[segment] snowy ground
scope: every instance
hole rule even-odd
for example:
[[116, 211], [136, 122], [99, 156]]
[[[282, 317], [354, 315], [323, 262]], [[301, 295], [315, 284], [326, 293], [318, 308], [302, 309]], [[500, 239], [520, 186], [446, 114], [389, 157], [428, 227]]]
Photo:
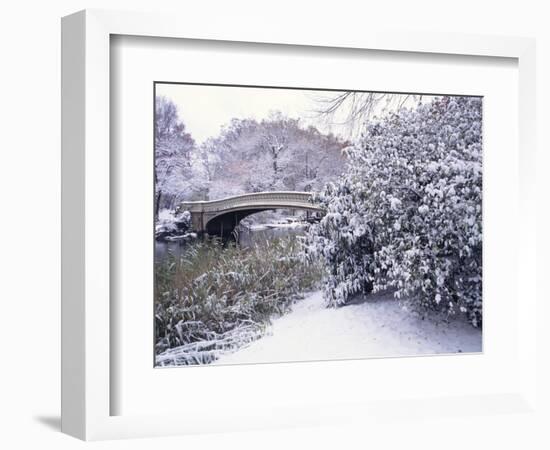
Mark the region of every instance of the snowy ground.
[[368, 301], [352, 304], [339, 308], [324, 308], [321, 291], [311, 294], [294, 305], [292, 312], [274, 321], [271, 331], [268, 335], [233, 353], [224, 355], [213, 364], [230, 364], [338, 359], [390, 356], [399, 356], [465, 352], [480, 352], [482, 348], [481, 330], [475, 328], [461, 320], [444, 321], [440, 318], [422, 318], [405, 311], [401, 305], [388, 294], [381, 294], [370, 297]]

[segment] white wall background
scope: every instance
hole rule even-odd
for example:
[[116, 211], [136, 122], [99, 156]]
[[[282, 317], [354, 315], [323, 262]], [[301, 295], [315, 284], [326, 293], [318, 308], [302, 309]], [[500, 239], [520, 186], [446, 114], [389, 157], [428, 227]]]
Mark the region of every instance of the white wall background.
[[[371, 26], [398, 29], [529, 36], [538, 38], [539, 204], [541, 208], [539, 234], [549, 229], [548, 206], [550, 159], [548, 155], [549, 141], [546, 131], [550, 122], [548, 107], [550, 103], [550, 15], [544, 8], [547, 2], [531, 0], [501, 1], [464, 0], [444, 3], [440, 0], [362, 1], [341, 0], [334, 2], [283, 0], [264, 2], [243, 0], [219, 1], [116, 0], [58, 0], [54, 1], [20, 0], [3, 3], [0, 13], [0, 76], [2, 91], [0, 98], [0, 185], [2, 212], [0, 224], [0, 339], [2, 352], [0, 356], [0, 447], [8, 449], [27, 448], [82, 448], [85, 444], [59, 433], [60, 285], [59, 255], [60, 235], [60, 17], [83, 8], [180, 11], [189, 21], [202, 20], [208, 27], [208, 18], [213, 14], [235, 23], [251, 20], [273, 21], [283, 27], [307, 27], [309, 22], [326, 23], [327, 33], [338, 33], [338, 29], [353, 27], [359, 33]], [[341, 426], [322, 429], [285, 430], [270, 432], [93, 443], [94, 448], [153, 448], [163, 445], [184, 448], [384, 448], [548, 448], [549, 439], [546, 426], [550, 417], [509, 416], [446, 419], [425, 423], [406, 421], [397, 430], [394, 426], [371, 428], [367, 422], [362, 429]], [[539, 279], [548, 278], [547, 250], [549, 238], [539, 236]], [[548, 361], [548, 331], [540, 330], [545, 345], [539, 351], [543, 373], [550, 380]], [[542, 389], [548, 406], [548, 388]]]

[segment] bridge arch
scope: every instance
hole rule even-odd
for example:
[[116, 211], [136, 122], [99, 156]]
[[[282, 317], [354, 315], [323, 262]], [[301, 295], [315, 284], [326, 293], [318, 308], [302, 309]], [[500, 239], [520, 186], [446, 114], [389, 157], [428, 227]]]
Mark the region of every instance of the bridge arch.
[[226, 238], [231, 236], [235, 228], [241, 220], [250, 215], [259, 212], [278, 209], [305, 210], [319, 213], [323, 209], [311, 202], [312, 194], [307, 192], [283, 191], [267, 192], [246, 194], [210, 201], [182, 202], [178, 210], [188, 210], [191, 214], [191, 226], [193, 231]]

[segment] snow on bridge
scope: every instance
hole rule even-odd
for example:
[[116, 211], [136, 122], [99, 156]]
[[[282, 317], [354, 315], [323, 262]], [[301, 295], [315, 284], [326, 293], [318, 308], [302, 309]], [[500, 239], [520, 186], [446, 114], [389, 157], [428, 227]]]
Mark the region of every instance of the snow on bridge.
[[227, 237], [231, 235], [234, 229], [243, 218], [255, 213], [268, 210], [283, 209], [304, 210], [314, 212], [321, 212], [322, 208], [312, 202], [312, 193], [292, 191], [275, 191], [273, 192], [265, 192], [245, 194], [212, 201], [206, 201], [184, 202], [179, 205], [178, 211], [188, 210], [191, 215], [191, 227], [193, 231], [200, 233], [206, 232], [207, 234]]

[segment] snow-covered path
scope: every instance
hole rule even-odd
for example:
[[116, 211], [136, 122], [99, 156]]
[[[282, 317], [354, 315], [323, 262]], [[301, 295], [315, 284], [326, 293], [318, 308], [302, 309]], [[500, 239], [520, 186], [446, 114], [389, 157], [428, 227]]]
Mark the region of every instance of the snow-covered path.
[[230, 364], [339, 359], [465, 352], [480, 352], [482, 344], [481, 331], [460, 320], [453, 320], [448, 323], [438, 320], [418, 317], [404, 310], [400, 304], [387, 294], [381, 294], [369, 297], [369, 300], [339, 308], [325, 308], [321, 291], [316, 291], [294, 305], [292, 312], [274, 321], [269, 334], [248, 346], [233, 353], [222, 356], [215, 364]]

